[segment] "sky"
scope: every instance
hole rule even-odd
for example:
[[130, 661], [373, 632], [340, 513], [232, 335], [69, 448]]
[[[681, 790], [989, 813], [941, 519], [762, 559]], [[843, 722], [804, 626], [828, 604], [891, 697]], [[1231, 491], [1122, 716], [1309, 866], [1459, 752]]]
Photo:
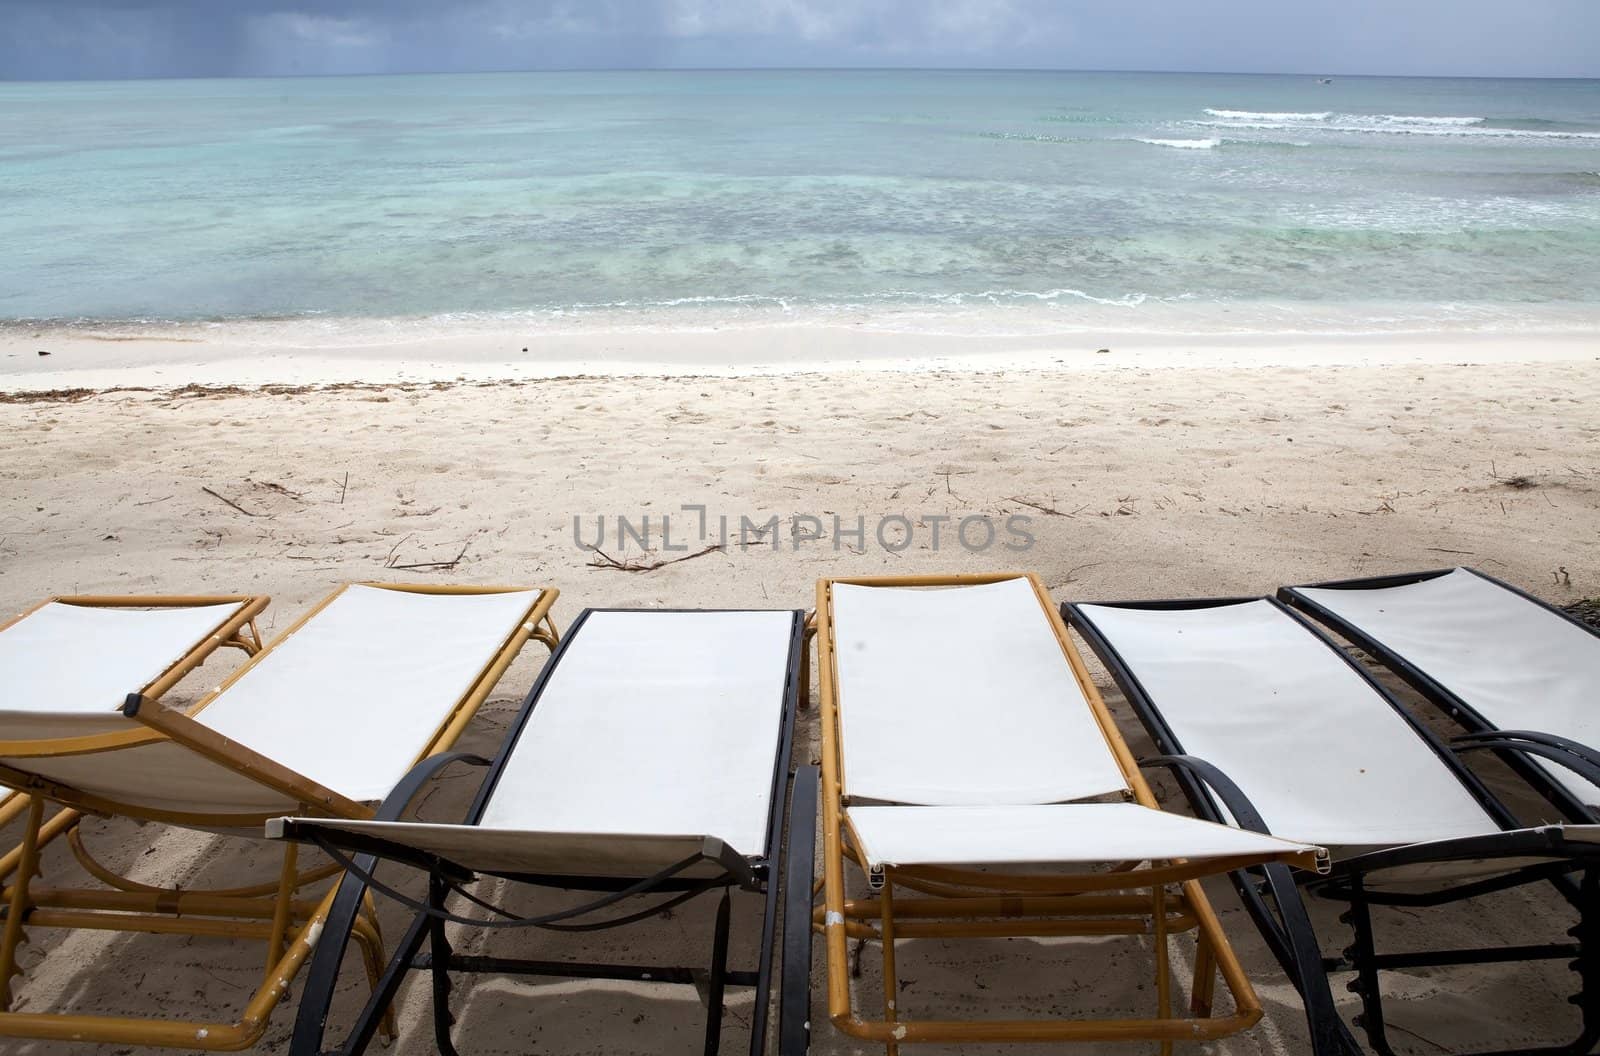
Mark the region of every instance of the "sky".
[[857, 67], [1005, 67], [1412, 75], [1600, 77], [1600, 0], [1115, 0], [300, 0], [0, 0], [0, 79], [110, 79], [140, 77], [262, 76], [594, 68]]

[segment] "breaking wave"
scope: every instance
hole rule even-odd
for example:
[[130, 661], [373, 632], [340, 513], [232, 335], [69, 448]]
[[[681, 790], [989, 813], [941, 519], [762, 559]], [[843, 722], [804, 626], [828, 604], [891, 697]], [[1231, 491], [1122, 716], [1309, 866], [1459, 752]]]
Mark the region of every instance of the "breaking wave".
[[1220, 145], [1222, 141], [1218, 138], [1188, 139], [1138, 138], [1136, 142], [1157, 146], [1190, 150], [1206, 150], [1213, 149]]
[[1332, 112], [1266, 112], [1205, 108], [1208, 119], [1189, 122], [1193, 127], [1262, 131], [1284, 130], [1434, 136], [1471, 136], [1514, 138], [1600, 140], [1600, 131], [1582, 131], [1545, 127], [1524, 127], [1534, 123], [1525, 119], [1513, 119], [1493, 125], [1489, 119], [1479, 116], [1381, 114], [1360, 114]]
[[1333, 116], [1332, 112], [1260, 112], [1205, 108], [1204, 113], [1215, 118], [1230, 120], [1297, 122], [1324, 121]]

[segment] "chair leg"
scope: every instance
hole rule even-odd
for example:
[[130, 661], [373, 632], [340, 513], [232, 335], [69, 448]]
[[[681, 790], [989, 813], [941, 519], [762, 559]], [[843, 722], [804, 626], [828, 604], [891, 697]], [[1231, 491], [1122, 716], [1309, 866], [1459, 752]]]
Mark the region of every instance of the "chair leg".
[[[370, 925], [374, 941], [371, 949], [363, 943], [362, 952], [369, 983], [369, 993], [378, 990], [384, 963], [384, 942], [375, 903], [370, 891], [364, 891], [362, 898], [362, 914]], [[385, 1008], [380, 1027], [385, 1042], [393, 1042], [398, 1036], [395, 1014], [392, 1005]]]
[[[1167, 1020], [1171, 1015], [1170, 952], [1168, 938], [1166, 892], [1164, 887], [1158, 885], [1152, 888], [1152, 908], [1153, 940], [1158, 1013], [1158, 1018]], [[1159, 1046], [1160, 1056], [1172, 1056], [1172, 1042], [1164, 1039]]]
[[267, 953], [266, 970], [270, 973], [285, 953], [285, 941], [290, 921], [292, 903], [297, 875], [298, 844], [291, 841], [284, 844], [279, 886], [274, 905], [272, 924]]
[[[450, 1037], [454, 1019], [449, 1009], [449, 999], [452, 987], [449, 976], [449, 962], [452, 952], [446, 932], [446, 922], [438, 916], [428, 918], [431, 952], [431, 972], [434, 1026], [436, 1045], [441, 1056], [459, 1056]], [[430, 874], [428, 906], [435, 909], [444, 909], [445, 886], [439, 874]]]
[[717, 909], [711, 969], [708, 985], [708, 998], [707, 1021], [704, 1045], [705, 1056], [715, 1056], [719, 1050], [725, 993], [729, 937], [731, 892], [725, 889]]
[[769, 1017], [776, 950], [778, 908], [785, 888], [775, 863], [767, 878], [764, 900], [760, 951], [758, 957], [754, 1005], [752, 1011], [749, 1056], [760, 1056], [765, 1051], [766, 1033]]
[[1349, 989], [1358, 994], [1364, 1011], [1355, 1021], [1366, 1032], [1369, 1044], [1382, 1056], [1394, 1056], [1387, 1040], [1378, 971], [1374, 961], [1376, 955], [1370, 908], [1360, 878], [1355, 878], [1349, 888], [1350, 907], [1340, 918], [1354, 930], [1354, 941], [1345, 953], [1356, 969], [1357, 978], [1349, 984]]
[[1315, 931], [1300, 891], [1288, 869], [1279, 863], [1265, 866], [1260, 886], [1243, 870], [1234, 874], [1235, 886], [1276, 958], [1302, 997], [1314, 1056], [1360, 1056], [1362, 1050], [1337, 1011]]
[[[892, 1023], [897, 1020], [897, 975], [895, 955], [895, 939], [893, 925], [893, 880], [892, 871], [886, 868], [884, 872], [884, 882], [880, 897], [880, 924], [882, 949], [883, 1001], [885, 1021]], [[885, 1044], [886, 1056], [898, 1056], [898, 1044], [890, 1039]]]
[[1585, 869], [1580, 886], [1579, 923], [1567, 932], [1578, 942], [1578, 954], [1570, 966], [1579, 976], [1579, 991], [1568, 1000], [1578, 1007], [1581, 1015], [1582, 1032], [1571, 1048], [1576, 1052], [1590, 1052], [1600, 1038], [1600, 869]]
[[16, 962], [16, 954], [21, 944], [27, 941], [23, 925], [30, 907], [29, 888], [31, 880], [38, 867], [39, 833], [43, 815], [44, 801], [37, 795], [28, 799], [27, 820], [18, 865], [15, 873], [3, 931], [0, 935], [0, 1010], [9, 1010], [12, 1002], [12, 979], [22, 971]]
[[1194, 982], [1190, 1005], [1191, 1013], [1198, 1017], [1209, 1017], [1212, 1011], [1216, 976], [1216, 962], [1214, 952], [1208, 940], [1203, 934], [1198, 936], [1194, 973]]

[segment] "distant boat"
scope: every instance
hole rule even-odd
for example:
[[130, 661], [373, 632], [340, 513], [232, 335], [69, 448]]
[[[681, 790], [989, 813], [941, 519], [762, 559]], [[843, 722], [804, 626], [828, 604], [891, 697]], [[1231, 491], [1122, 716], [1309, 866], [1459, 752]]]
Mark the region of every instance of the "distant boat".
[[1319, 84], [1326, 85], [1333, 83], [1333, 79], [1328, 77], [1323, 78], [1319, 78], [1318, 81]]

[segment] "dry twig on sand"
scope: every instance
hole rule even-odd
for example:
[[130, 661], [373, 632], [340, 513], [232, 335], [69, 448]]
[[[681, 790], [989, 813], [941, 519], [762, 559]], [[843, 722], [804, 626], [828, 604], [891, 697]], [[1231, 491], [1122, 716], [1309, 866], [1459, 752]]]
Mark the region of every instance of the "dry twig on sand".
[[260, 513], [249, 511], [233, 500], [229, 499], [217, 492], [207, 486], [202, 486], [202, 491], [210, 495], [241, 513], [247, 516], [254, 517], [263, 516]]
[[946, 466], [934, 471], [934, 475], [943, 477], [946, 486], [947, 494], [954, 496], [953, 490], [951, 486], [951, 477], [957, 475], [970, 475], [976, 471], [968, 470], [960, 470], [950, 466]]
[[1007, 500], [1034, 509], [1047, 515], [1063, 517], [1074, 517], [1076, 510], [1070, 513], [1062, 511], [1053, 507], [1029, 501], [1019, 497], [1008, 497]]
[[462, 548], [454, 558], [447, 561], [420, 562], [399, 564], [393, 562], [394, 552], [400, 544], [391, 550], [389, 558], [385, 561], [385, 568], [396, 570], [423, 571], [453, 571], [464, 557], [472, 541], [478, 533], [474, 532], [463, 544]]
[[299, 501], [303, 501], [303, 496], [299, 493], [291, 490], [279, 483], [268, 481], [261, 481], [246, 477], [246, 482], [258, 487], [274, 492]]
[[1495, 483], [1514, 490], [1524, 490], [1537, 487], [1539, 482], [1526, 475], [1518, 474], [1503, 478], [1498, 472], [1495, 461], [1491, 460], [1491, 477]]
[[672, 559], [647, 562], [634, 559], [619, 560], [603, 552], [596, 546], [589, 546], [596, 556], [587, 567], [591, 568], [636, 573], [647, 573], [669, 565], [690, 560], [723, 550], [722, 544], [715, 544], [696, 552]]

